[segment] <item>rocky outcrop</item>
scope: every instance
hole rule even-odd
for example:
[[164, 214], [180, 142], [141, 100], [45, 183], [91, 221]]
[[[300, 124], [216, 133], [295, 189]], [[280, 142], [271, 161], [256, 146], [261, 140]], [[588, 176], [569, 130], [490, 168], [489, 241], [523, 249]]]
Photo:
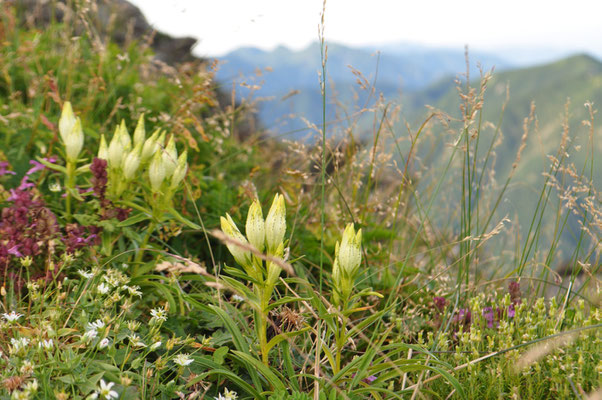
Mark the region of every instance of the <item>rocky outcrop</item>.
[[[190, 52], [197, 40], [189, 37], [175, 38], [163, 33], [155, 31], [145, 18], [139, 8], [124, 0], [99, 0], [88, 2], [82, 1], [78, 2], [70, 0], [12, 0], [17, 8], [22, 21], [37, 26], [43, 26], [49, 24], [52, 20], [61, 21], [68, 20], [73, 21], [75, 30], [80, 31], [93, 28], [100, 37], [108, 37], [113, 41], [122, 45], [133, 39], [142, 40], [147, 38], [158, 59], [168, 64], [192, 61], [198, 58]], [[85, 22], [80, 18], [73, 18], [76, 13], [86, 17]]]

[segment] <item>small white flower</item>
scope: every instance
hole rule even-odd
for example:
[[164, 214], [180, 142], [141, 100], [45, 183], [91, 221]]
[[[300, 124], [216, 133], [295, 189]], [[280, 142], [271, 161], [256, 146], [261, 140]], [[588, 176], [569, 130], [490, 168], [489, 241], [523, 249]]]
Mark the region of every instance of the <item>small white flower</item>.
[[106, 294], [109, 292], [110, 288], [105, 283], [101, 283], [97, 288], [97, 292], [102, 294]]
[[155, 322], [165, 322], [167, 319], [166, 310], [162, 308], [157, 308], [159, 309], [152, 309], [150, 312], [152, 318], [150, 322], [152, 324]]
[[50, 183], [49, 183], [48, 187], [51, 192], [60, 192], [62, 188], [61, 189], [61, 184], [58, 182], [52, 182]]
[[90, 341], [97, 337], [98, 333], [95, 329], [91, 329], [87, 331], [86, 331], [83, 336], [82, 338], [85, 342], [89, 342]]
[[12, 352], [16, 353], [25, 348], [29, 345], [30, 341], [28, 338], [18, 338], [20, 339], [11, 338]]
[[142, 341], [138, 335], [134, 334], [129, 336], [130, 342], [131, 343], [133, 347], [147, 347], [147, 345]]
[[231, 391], [226, 388], [223, 395], [222, 394], [218, 394], [220, 395], [214, 399], [216, 400], [236, 400], [237, 398], [237, 394], [235, 391]]
[[97, 320], [91, 323], [88, 323], [87, 328], [88, 326], [88, 330], [93, 330], [102, 329], [105, 325], [103, 321], [99, 319], [97, 319]]
[[38, 389], [38, 383], [36, 379], [33, 379], [33, 381], [27, 383], [25, 386], [24, 390], [29, 393], [32, 394], [32, 393], [36, 393]]
[[108, 338], [104, 338], [99, 342], [98, 347], [99, 349], [103, 349], [109, 346], [110, 342], [110, 339]]
[[119, 394], [115, 391], [110, 389], [116, 384], [114, 382], [110, 382], [106, 383], [102, 378], [100, 381], [100, 385], [98, 390], [98, 394], [102, 397], [104, 397], [104, 399], [109, 400], [120, 397], [119, 396]]
[[121, 288], [128, 291], [130, 295], [131, 296], [135, 296], [142, 297], [142, 292], [140, 291], [140, 287], [136, 285], [137, 286], [129, 286], [125, 285]]
[[183, 367], [188, 365], [192, 363], [193, 359], [189, 357], [189, 354], [182, 353], [175, 356], [173, 360], [175, 364], [179, 365]]
[[235, 302], [240, 302], [244, 301], [244, 298], [241, 296], [237, 294], [233, 294], [235, 295], [232, 295], [232, 300], [237, 301]]
[[33, 363], [28, 360], [24, 360], [23, 364], [20, 369], [20, 372], [25, 375], [30, 375], [32, 374], [34, 370], [34, 366]]
[[53, 348], [54, 346], [53, 340], [51, 339], [47, 339], [49, 340], [44, 340], [38, 343], [38, 346], [47, 350], [49, 350]]
[[19, 318], [23, 316], [24, 315], [14, 312], [16, 311], [12, 311], [9, 313], [4, 313], [2, 314], [5, 319], [10, 323], [16, 322]]
[[137, 331], [140, 326], [140, 324], [139, 322], [134, 320], [130, 320], [129, 322], [128, 320], [127, 326], [130, 331], [133, 332]]
[[85, 279], [90, 279], [94, 277], [94, 273], [90, 271], [85, 271], [81, 269], [80, 269], [77, 271], [80, 276]]
[[154, 351], [155, 350], [159, 348], [163, 342], [159, 341], [154, 343], [150, 346], [150, 350]]
[[13, 391], [11, 396], [11, 400], [29, 400], [30, 398], [30, 396], [28, 392], [26, 391], [14, 390], [16, 391]]

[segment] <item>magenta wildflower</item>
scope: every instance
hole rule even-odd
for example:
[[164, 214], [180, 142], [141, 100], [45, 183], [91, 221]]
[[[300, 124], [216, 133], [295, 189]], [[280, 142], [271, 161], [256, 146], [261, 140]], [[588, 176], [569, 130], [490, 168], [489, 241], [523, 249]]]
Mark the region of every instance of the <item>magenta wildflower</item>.
[[509, 318], [514, 318], [515, 316], [515, 309], [514, 304], [510, 304], [508, 308], [508, 310], [507, 314]]
[[11, 175], [15, 175], [16, 173], [7, 169], [10, 165], [8, 162], [3, 161], [1, 162], [0, 163], [0, 176], [2, 176], [10, 174]]
[[511, 299], [512, 304], [516, 305], [521, 303], [521, 295], [520, 284], [516, 281], [511, 281], [509, 284], [509, 292]]
[[494, 312], [492, 306], [488, 306], [484, 308], [482, 312], [484, 317], [487, 322], [487, 327], [489, 328], [493, 328], [494, 324]]
[[433, 302], [436, 308], [441, 312], [445, 309], [447, 303], [445, 298], [443, 297], [436, 296], [435, 298], [434, 296]]

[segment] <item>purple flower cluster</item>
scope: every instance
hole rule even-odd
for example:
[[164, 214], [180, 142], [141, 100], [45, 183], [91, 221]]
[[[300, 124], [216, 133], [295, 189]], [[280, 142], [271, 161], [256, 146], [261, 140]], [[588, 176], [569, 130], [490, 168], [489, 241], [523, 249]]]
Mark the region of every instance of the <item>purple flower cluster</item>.
[[93, 191], [100, 201], [100, 209], [101, 219], [105, 220], [108, 219], [115, 218], [122, 221], [128, 218], [131, 209], [115, 207], [111, 201], [106, 198], [106, 187], [108, 182], [107, 171], [107, 161], [99, 158], [95, 157], [90, 167], [92, 174], [91, 182], [93, 186]]
[[[0, 211], [0, 276], [12, 278], [17, 280], [17, 287], [21, 287], [23, 283], [10, 269], [11, 261], [15, 258], [30, 257], [32, 261], [42, 260], [43, 265], [49, 265], [48, 261], [52, 260], [56, 250], [56, 245], [63, 241], [66, 253], [71, 253], [83, 247], [97, 244], [99, 240], [97, 227], [86, 227], [75, 224], [68, 224], [65, 228], [65, 234], [62, 233], [55, 214], [47, 207], [36, 188], [34, 183], [30, 180], [32, 174], [44, 169], [44, 165], [36, 161], [29, 161], [33, 166], [24, 176], [16, 189], [10, 189], [10, 195], [7, 199], [11, 204]], [[7, 169], [8, 163], [2, 162], [0, 166], [0, 175], [10, 173]], [[50, 278], [55, 271], [45, 271], [46, 278]], [[52, 163], [55, 159], [51, 158], [45, 160]], [[31, 277], [36, 277], [36, 271], [32, 272]], [[56, 262], [54, 267], [58, 268]], [[38, 272], [37, 277], [41, 277]]]
[[22, 184], [19, 188], [10, 190], [11, 195], [8, 200], [12, 202], [11, 206], [2, 209], [0, 223], [0, 268], [3, 270], [7, 268], [11, 257], [37, 257], [49, 251], [52, 240], [60, 236], [59, 227], [55, 215], [46, 207], [41, 199], [31, 190], [21, 188]]
[[[521, 303], [521, 297], [520, 284], [515, 281], [510, 281], [508, 292], [510, 294], [511, 304], [507, 307], [497, 307], [487, 306], [482, 309], [482, 316], [488, 328], [493, 328], [497, 326], [502, 319], [509, 318], [514, 318], [516, 312], [515, 307]], [[461, 326], [466, 331], [470, 326], [473, 321], [473, 316], [469, 308], [459, 308], [452, 317], [452, 324], [457, 332]], [[433, 297], [433, 304], [435, 311], [435, 325], [439, 326], [442, 314], [445, 310], [448, 301], [443, 297]]]

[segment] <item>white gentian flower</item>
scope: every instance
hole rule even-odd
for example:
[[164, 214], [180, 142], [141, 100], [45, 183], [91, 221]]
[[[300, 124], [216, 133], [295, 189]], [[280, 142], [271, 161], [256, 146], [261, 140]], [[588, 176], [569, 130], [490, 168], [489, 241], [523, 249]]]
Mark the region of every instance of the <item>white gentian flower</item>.
[[232, 300], [237, 301], [235, 302], [240, 302], [244, 301], [244, 298], [241, 296], [237, 294], [233, 294], [235, 295], [232, 295]]
[[[221, 230], [229, 237], [242, 244], [247, 246], [248, 242], [247, 240], [242, 234], [236, 226], [230, 215], [226, 212], [226, 217], [220, 217]], [[250, 259], [251, 253], [243, 248], [238, 244], [226, 242], [226, 246], [237, 262], [237, 263], [246, 268], [247, 268], [250, 263], [251, 257]]]
[[269, 254], [275, 254], [277, 250], [283, 242], [286, 229], [286, 225], [285, 204], [283, 195], [279, 194], [276, 194], [265, 221], [265, 230], [267, 250]]
[[6, 321], [10, 323], [16, 322], [19, 318], [23, 316], [24, 315], [14, 312], [16, 311], [12, 311], [9, 313], [4, 313], [2, 314]]
[[190, 364], [194, 361], [193, 359], [189, 357], [189, 354], [182, 353], [177, 355], [176, 355], [173, 360], [175, 364], [176, 364], [183, 367], [186, 366]]
[[248, 211], [246, 226], [246, 235], [249, 241], [257, 250], [261, 252], [264, 250], [265, 238], [265, 222], [263, 218], [262, 210], [259, 201], [255, 198]]
[[110, 382], [106, 383], [102, 378], [100, 381], [100, 385], [98, 390], [98, 394], [102, 397], [107, 400], [115, 399], [119, 397], [119, 394], [115, 391], [110, 389], [116, 384], [114, 382]]
[[150, 350], [153, 351], [157, 349], [161, 346], [162, 342], [160, 341], [158, 341], [154, 343], [150, 346]]
[[53, 339], [47, 339], [49, 340], [44, 340], [40, 342], [38, 344], [40, 348], [43, 348], [47, 350], [51, 350], [54, 346]]

